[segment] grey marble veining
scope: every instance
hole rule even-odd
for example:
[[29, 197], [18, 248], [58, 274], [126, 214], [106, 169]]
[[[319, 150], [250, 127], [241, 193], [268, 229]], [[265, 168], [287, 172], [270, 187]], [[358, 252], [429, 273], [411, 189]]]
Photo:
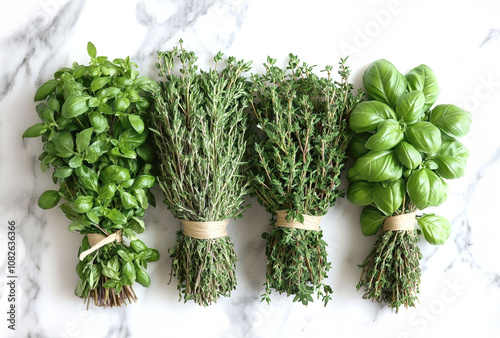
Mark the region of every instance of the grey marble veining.
[[[17, 331], [8, 330], [4, 315], [0, 321], [0, 337], [189, 337], [202, 335], [206, 337], [361, 337], [441, 337], [500, 336], [500, 245], [500, 222], [494, 215], [498, 207], [496, 192], [500, 190], [500, 141], [498, 130], [500, 123], [500, 41], [498, 15], [500, 3], [484, 0], [480, 5], [465, 1], [454, 1], [452, 16], [449, 3], [397, 1], [348, 2], [311, 0], [307, 4], [297, 1], [222, 1], [150, 1], [32, 0], [5, 4], [0, 34], [0, 131], [0, 211], [2, 227], [11, 219], [17, 223]], [[231, 221], [228, 229], [238, 255], [237, 272], [238, 285], [231, 298], [223, 298], [209, 308], [178, 302], [175, 277], [170, 284], [170, 261], [168, 250], [174, 243], [178, 223], [162, 203], [161, 190], [153, 189], [159, 205], [146, 211], [147, 231], [140, 238], [160, 251], [161, 259], [148, 267], [152, 281], [150, 288], [137, 288], [138, 302], [119, 309], [89, 309], [73, 294], [78, 278], [75, 272], [81, 236], [67, 231], [68, 221], [58, 208], [46, 211], [37, 207], [37, 198], [44, 190], [54, 188], [50, 172], [41, 173], [38, 158], [42, 144], [39, 139], [21, 139], [22, 131], [38, 121], [33, 98], [36, 89], [59, 69], [74, 62], [87, 63], [86, 45], [89, 40], [96, 45], [98, 53], [112, 58], [130, 55], [138, 64], [142, 74], [155, 77], [156, 51], [172, 49], [181, 37], [187, 49], [196, 50], [201, 66], [213, 66], [212, 57], [217, 51], [254, 61], [252, 72], [260, 72], [267, 55], [277, 58], [282, 65], [291, 51], [310, 64], [334, 64], [350, 49], [349, 65], [353, 71], [351, 78], [356, 87], [361, 87], [361, 76], [367, 64], [378, 58], [386, 58], [404, 72], [423, 62], [436, 71], [443, 91], [437, 103], [451, 103], [468, 108], [474, 116], [471, 132], [461, 140], [471, 151], [466, 177], [449, 182], [449, 199], [440, 207], [429, 211], [448, 217], [454, 227], [450, 238], [444, 246], [431, 246], [423, 241], [419, 244], [423, 254], [420, 304], [414, 309], [401, 309], [397, 315], [385, 306], [362, 299], [362, 291], [355, 291], [361, 270], [357, 269], [377, 238], [362, 236], [358, 223], [360, 209], [341, 198], [321, 221], [332, 267], [328, 280], [334, 290], [333, 301], [325, 308], [317, 301], [306, 308], [274, 293], [270, 305], [261, 302], [266, 265], [265, 244], [260, 235], [268, 226], [269, 216], [255, 199], [249, 198], [252, 208], [246, 210], [242, 219]], [[6, 231], [0, 231], [0, 313], [7, 312]]]

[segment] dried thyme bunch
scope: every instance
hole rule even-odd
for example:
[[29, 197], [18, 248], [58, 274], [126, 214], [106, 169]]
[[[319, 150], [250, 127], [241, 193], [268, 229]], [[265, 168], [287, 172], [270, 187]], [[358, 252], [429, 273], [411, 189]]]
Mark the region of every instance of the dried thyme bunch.
[[[353, 86], [348, 83], [349, 69], [345, 63], [346, 59], [341, 59], [339, 73], [342, 82], [335, 82], [331, 77], [332, 66], [324, 67], [328, 77], [321, 77], [313, 72], [314, 67], [300, 62], [297, 56], [290, 54], [288, 66], [285, 70], [275, 66], [276, 59], [269, 58], [264, 65], [267, 73], [252, 75], [253, 89], [256, 94], [253, 109], [256, 117], [257, 137], [253, 156], [252, 175], [253, 192], [266, 210], [274, 215], [279, 211], [286, 211], [286, 221], [295, 220], [304, 224], [304, 216], [324, 216], [342, 192], [337, 189], [346, 157], [346, 151], [350, 138], [347, 123], [347, 116], [360, 99], [361, 93], [352, 95]], [[266, 289], [263, 297], [269, 304], [271, 289], [294, 296], [294, 300], [307, 305], [315, 293], [326, 304], [331, 298], [332, 288], [323, 282], [331, 266], [327, 260], [326, 245], [321, 231], [287, 228], [276, 225], [276, 220], [272, 220], [272, 232], [263, 234], [263, 238], [267, 239], [266, 254], [268, 258]]]
[[[167, 52], [158, 52], [159, 61], [156, 65], [159, 72], [161, 89], [156, 98], [156, 110], [153, 115], [155, 141], [160, 162], [159, 167], [161, 172], [159, 182], [164, 194], [166, 204], [176, 218], [182, 221], [208, 222], [221, 221], [241, 217], [244, 200], [248, 186], [248, 180], [244, 174], [246, 167], [244, 156], [246, 149], [247, 114], [244, 110], [251, 99], [248, 82], [240, 75], [250, 69], [250, 64], [232, 57], [227, 58], [223, 71], [216, 70], [223, 56], [220, 52], [214, 57], [215, 68], [208, 71], [199, 70], [196, 64], [197, 58], [194, 53], [183, 49], [181, 40], [180, 50], [176, 48]], [[186, 230], [179, 230], [176, 245], [170, 249], [173, 275], [177, 277], [179, 294], [184, 301], [193, 300], [200, 305], [209, 305], [221, 296], [229, 296], [236, 285], [235, 267], [236, 257], [230, 237], [202, 239], [186, 235]], [[180, 75], [173, 74], [176, 61], [180, 61]]]

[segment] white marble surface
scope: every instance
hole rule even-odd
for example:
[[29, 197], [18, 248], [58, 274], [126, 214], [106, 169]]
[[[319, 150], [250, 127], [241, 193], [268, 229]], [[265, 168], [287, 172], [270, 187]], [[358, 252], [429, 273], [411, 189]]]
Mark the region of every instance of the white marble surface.
[[[500, 185], [500, 3], [496, 1], [268, 1], [182, 1], [112, 1], [26, 0], [14, 2], [3, 0], [0, 18], [0, 270], [0, 337], [7, 337], [220, 337], [443, 337], [500, 337], [500, 221], [496, 215]], [[97, 46], [98, 54], [113, 57], [131, 56], [139, 65], [141, 73], [154, 77], [155, 50], [172, 48], [182, 36], [186, 47], [197, 52], [201, 62], [208, 65], [217, 51], [254, 61], [253, 72], [262, 71], [261, 65], [269, 54], [283, 64], [291, 51], [312, 65], [336, 64], [339, 57], [350, 54], [349, 64], [353, 70], [352, 82], [359, 88], [364, 67], [377, 58], [387, 58], [404, 73], [422, 62], [430, 66], [438, 76], [443, 91], [438, 102], [460, 105], [473, 113], [471, 133], [461, 140], [469, 147], [471, 153], [466, 177], [450, 182], [450, 196], [438, 212], [452, 220], [452, 236], [444, 246], [434, 247], [422, 241], [420, 245], [423, 253], [420, 303], [416, 309], [402, 310], [397, 315], [386, 307], [363, 300], [355, 288], [360, 272], [357, 266], [367, 255], [375, 239], [362, 237], [358, 224], [359, 208], [341, 199], [322, 221], [333, 269], [328, 280], [335, 290], [333, 301], [325, 308], [318, 302], [306, 307], [274, 294], [271, 306], [259, 302], [263, 289], [265, 267], [264, 242], [259, 235], [267, 228], [268, 215], [255, 199], [243, 219], [231, 223], [229, 230], [240, 259], [237, 266], [238, 287], [231, 296], [206, 309], [190, 303], [179, 303], [175, 284], [169, 285], [170, 260], [166, 250], [174, 244], [174, 233], [178, 225], [164, 205], [148, 209], [146, 217], [148, 230], [141, 238], [161, 252], [161, 262], [149, 266], [153, 284], [147, 289], [137, 286], [139, 302], [124, 308], [87, 310], [73, 293], [77, 280], [75, 269], [81, 236], [66, 231], [68, 222], [58, 208], [43, 212], [36, 203], [39, 194], [53, 186], [49, 172], [41, 173], [39, 167], [40, 139], [21, 140], [21, 132], [38, 120], [33, 99], [36, 88], [51, 77], [54, 71], [75, 61], [86, 64], [86, 43], [90, 40]], [[7, 329], [7, 223], [10, 219], [17, 222], [17, 323], [15, 332]], [[154, 190], [160, 202], [160, 190]]]

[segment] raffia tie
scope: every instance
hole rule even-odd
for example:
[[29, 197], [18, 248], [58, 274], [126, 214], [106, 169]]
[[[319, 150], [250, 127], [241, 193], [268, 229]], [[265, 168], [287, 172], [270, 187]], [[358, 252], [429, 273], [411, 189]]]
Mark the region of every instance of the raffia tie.
[[100, 234], [88, 234], [86, 235], [88, 239], [89, 243], [91, 247], [80, 254], [79, 259], [82, 260], [87, 256], [100, 248], [105, 245], [117, 241], [115, 242], [122, 243], [122, 232], [123, 231], [119, 230], [114, 233], [107, 236]]
[[411, 212], [413, 213], [408, 213], [395, 216], [387, 217], [383, 224], [383, 231], [409, 230], [414, 230], [415, 228], [416, 216], [416, 212]]
[[303, 215], [305, 221], [302, 223], [296, 220], [288, 221], [286, 220], [287, 212], [286, 210], [278, 210], [277, 213], [277, 218], [275, 224], [275, 226], [290, 228], [299, 229], [318, 231], [320, 230], [319, 224], [322, 216], [317, 216]]
[[185, 235], [195, 238], [200, 239], [211, 239], [223, 237], [227, 237], [228, 235], [226, 228], [229, 220], [219, 221], [201, 222], [195, 221], [181, 220]]

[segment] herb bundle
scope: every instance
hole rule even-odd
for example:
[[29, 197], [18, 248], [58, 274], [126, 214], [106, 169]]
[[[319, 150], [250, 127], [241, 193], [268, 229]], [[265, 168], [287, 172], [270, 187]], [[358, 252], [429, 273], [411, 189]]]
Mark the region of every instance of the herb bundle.
[[[154, 196], [148, 191], [155, 183], [155, 177], [150, 174], [153, 151], [147, 142], [146, 111], [150, 105], [146, 94], [154, 89], [156, 83], [146, 77], [138, 77], [137, 65], [129, 59], [116, 59], [112, 62], [104, 56], [97, 57], [95, 46], [89, 42], [87, 48], [91, 61], [89, 66], [73, 63], [72, 68], [62, 68], [56, 72], [53, 79], [46, 82], [36, 92], [35, 101], [47, 101], [38, 104], [36, 110], [42, 122], [33, 125], [24, 132], [23, 137], [42, 137], [43, 151], [39, 158], [42, 172], [53, 166], [53, 182], [59, 184], [59, 190], [47, 190], [40, 197], [37, 204], [44, 209], [54, 208], [63, 197], [65, 201], [60, 207], [71, 222], [68, 229], [85, 235], [79, 251], [80, 260], [77, 266], [79, 281], [74, 294], [87, 301], [87, 307], [92, 297], [96, 306], [118, 306], [137, 300], [132, 285], [136, 282], [146, 287], [150, 286], [150, 279], [145, 270], [148, 263], [159, 260], [158, 251], [147, 247], [136, 235], [145, 231], [145, 224], [142, 218], [149, 203], [154, 204]], [[130, 245], [123, 243], [122, 236], [131, 239]]]
[[[165, 203], [177, 219], [181, 220], [184, 228], [177, 232], [177, 243], [169, 251], [173, 259], [172, 272], [177, 279], [180, 299], [193, 300], [198, 304], [206, 306], [217, 301], [220, 296], [229, 296], [236, 286], [235, 266], [236, 256], [233, 245], [225, 230], [228, 219], [241, 217], [244, 200], [248, 187], [248, 180], [245, 175], [246, 166], [244, 159], [246, 148], [247, 114], [244, 110], [251, 99], [248, 82], [241, 75], [250, 69], [250, 64], [232, 57], [227, 58], [223, 71], [216, 70], [224, 55], [220, 52], [214, 57], [215, 68], [208, 71], [200, 70], [196, 64], [197, 58], [194, 53], [184, 50], [181, 39], [179, 47], [167, 52], [158, 52], [159, 61], [156, 65], [160, 75], [160, 90], [156, 96], [156, 109], [152, 115], [154, 137], [159, 159], [160, 178], [159, 183], [164, 193]], [[180, 61], [180, 75], [176, 75], [175, 64]]]
[[[450, 222], [443, 217], [433, 214], [416, 215], [419, 209], [440, 205], [447, 199], [448, 187], [445, 179], [455, 179], [464, 175], [469, 151], [456, 139], [468, 133], [472, 115], [456, 106], [447, 104], [434, 105], [440, 92], [436, 77], [432, 70], [424, 65], [417, 66], [404, 76], [387, 60], [379, 60], [372, 63], [364, 73], [363, 83], [370, 100], [360, 103], [353, 111], [349, 120], [350, 127], [356, 133], [351, 144], [351, 156], [357, 160], [348, 172], [349, 186], [346, 197], [355, 205], [367, 205], [361, 212], [360, 222], [362, 233], [367, 236], [376, 234], [381, 227], [382, 232], [367, 258], [360, 267], [363, 271], [357, 289], [365, 288], [363, 297], [386, 303], [397, 311], [402, 304], [406, 307], [415, 306], [420, 283], [420, 260], [422, 255], [417, 245], [421, 232], [431, 245], [444, 244], [451, 232]], [[416, 222], [420, 228], [415, 229]]]
[[340, 182], [340, 176], [346, 160], [346, 151], [350, 138], [347, 121], [350, 112], [359, 101], [362, 94], [352, 95], [352, 85], [348, 83], [349, 69], [345, 63], [346, 59], [341, 59], [339, 70], [341, 82], [335, 82], [331, 77], [332, 66], [324, 67], [328, 77], [321, 77], [313, 72], [314, 67], [300, 62], [297, 56], [290, 54], [287, 69], [275, 67], [276, 59], [268, 58], [264, 65], [266, 73], [252, 75], [253, 90], [256, 94], [253, 110], [256, 117], [257, 137], [253, 156], [252, 173], [253, 192], [266, 210], [277, 217], [271, 221], [272, 232], [263, 234], [263, 238], [267, 240], [266, 253], [268, 260], [264, 299], [269, 303], [272, 290], [294, 296], [294, 300], [307, 305], [315, 293], [326, 304], [331, 298], [332, 288], [324, 283], [331, 265], [327, 260], [326, 245], [318, 225], [319, 217], [324, 215], [342, 193], [337, 188]]

